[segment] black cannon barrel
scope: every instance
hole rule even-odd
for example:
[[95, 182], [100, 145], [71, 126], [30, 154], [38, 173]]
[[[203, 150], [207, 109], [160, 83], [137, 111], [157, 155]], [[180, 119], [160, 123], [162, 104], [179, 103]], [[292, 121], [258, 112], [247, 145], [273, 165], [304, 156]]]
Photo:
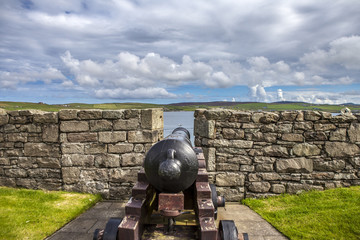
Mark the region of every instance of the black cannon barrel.
[[196, 179], [198, 172], [198, 163], [197, 158], [190, 141], [190, 134], [187, 129], [180, 127], [175, 129], [172, 133], [163, 140], [153, 145], [145, 157], [144, 164], [145, 173], [150, 184], [151, 184], [157, 189], [162, 192], [176, 193], [184, 190], [191, 186]]

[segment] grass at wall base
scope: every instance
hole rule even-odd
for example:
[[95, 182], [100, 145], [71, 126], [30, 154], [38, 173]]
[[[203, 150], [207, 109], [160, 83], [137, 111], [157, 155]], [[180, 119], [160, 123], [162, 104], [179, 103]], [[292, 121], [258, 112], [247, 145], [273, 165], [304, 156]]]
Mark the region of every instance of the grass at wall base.
[[35, 190], [7, 188], [8, 187], [0, 187], [0, 239], [5, 239], [9, 240], [22, 239], [34, 240], [43, 239], [51, 234], [60, 228], [65, 224], [92, 206], [101, 199], [100, 195], [85, 194], [64, 192]]
[[350, 240], [360, 239], [360, 185], [348, 188], [340, 188], [323, 191], [316, 191], [304, 192], [297, 195], [291, 195], [285, 194], [280, 196], [263, 199], [246, 199], [241, 202], [257, 212], [266, 220], [291, 240], [304, 239], [328, 240], [333, 239], [339, 240], [343, 239]]

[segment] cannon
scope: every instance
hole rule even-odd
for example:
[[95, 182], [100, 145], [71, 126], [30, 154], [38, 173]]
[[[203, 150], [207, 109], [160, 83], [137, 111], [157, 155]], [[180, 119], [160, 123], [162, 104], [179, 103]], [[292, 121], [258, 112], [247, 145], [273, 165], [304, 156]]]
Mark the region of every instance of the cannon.
[[190, 134], [187, 129], [179, 127], [163, 140], [153, 145], [147, 153], [144, 160], [143, 167], [138, 173], [138, 181], [132, 189], [131, 196], [125, 207], [125, 218], [111, 218], [107, 223], [104, 230], [96, 229], [93, 236], [93, 240], [129, 240], [152, 239], [166, 239], [166, 236], [173, 236], [174, 239], [229, 240], [248, 239], [247, 233], [239, 234], [234, 222], [230, 220], [224, 220], [216, 221], [218, 207], [225, 207], [225, 198], [217, 195], [216, 186], [209, 183], [208, 174], [206, 170], [206, 162], [201, 148], [193, 148], [190, 141]]

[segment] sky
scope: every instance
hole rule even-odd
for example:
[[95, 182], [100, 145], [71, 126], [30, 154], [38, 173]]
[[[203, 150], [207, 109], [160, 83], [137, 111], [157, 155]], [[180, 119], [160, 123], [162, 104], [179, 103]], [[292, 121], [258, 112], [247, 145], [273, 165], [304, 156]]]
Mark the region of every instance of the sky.
[[360, 0], [331, 1], [325, 0], [282, 0], [245, 0], [241, 1], [229, 0], [214, 1], [210, 0], [169, 0], [165, 1], [125, 0], [0, 0], [0, 101], [41, 102], [55, 104], [78, 102], [87, 103], [134, 102], [160, 103], [223, 101], [257, 101], [261, 102], [298, 101], [322, 104], [360, 103]]

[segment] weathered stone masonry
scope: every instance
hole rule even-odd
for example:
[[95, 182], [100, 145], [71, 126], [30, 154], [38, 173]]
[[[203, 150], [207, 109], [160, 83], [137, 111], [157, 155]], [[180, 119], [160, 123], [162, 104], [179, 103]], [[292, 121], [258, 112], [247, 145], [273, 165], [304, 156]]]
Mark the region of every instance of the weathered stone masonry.
[[343, 186], [360, 185], [360, 114], [354, 115], [332, 116], [331, 113], [312, 111], [273, 112], [247, 112], [224, 110], [196, 110], [195, 115], [195, 145], [203, 147], [208, 169], [220, 192], [230, 200], [235, 201], [247, 197], [257, 197], [273, 195], [284, 193], [296, 193], [303, 190], [316, 189], [320, 190]]
[[59, 190], [100, 193], [106, 198], [121, 199], [127, 199], [136, 180], [136, 175], [141, 166], [146, 151], [150, 148], [152, 144], [163, 138], [163, 113], [161, 109], [132, 110], [62, 110], [58, 113], [50, 112], [43, 112], [34, 110], [6, 111], [0, 108], [0, 186], [22, 187], [36, 189]]

